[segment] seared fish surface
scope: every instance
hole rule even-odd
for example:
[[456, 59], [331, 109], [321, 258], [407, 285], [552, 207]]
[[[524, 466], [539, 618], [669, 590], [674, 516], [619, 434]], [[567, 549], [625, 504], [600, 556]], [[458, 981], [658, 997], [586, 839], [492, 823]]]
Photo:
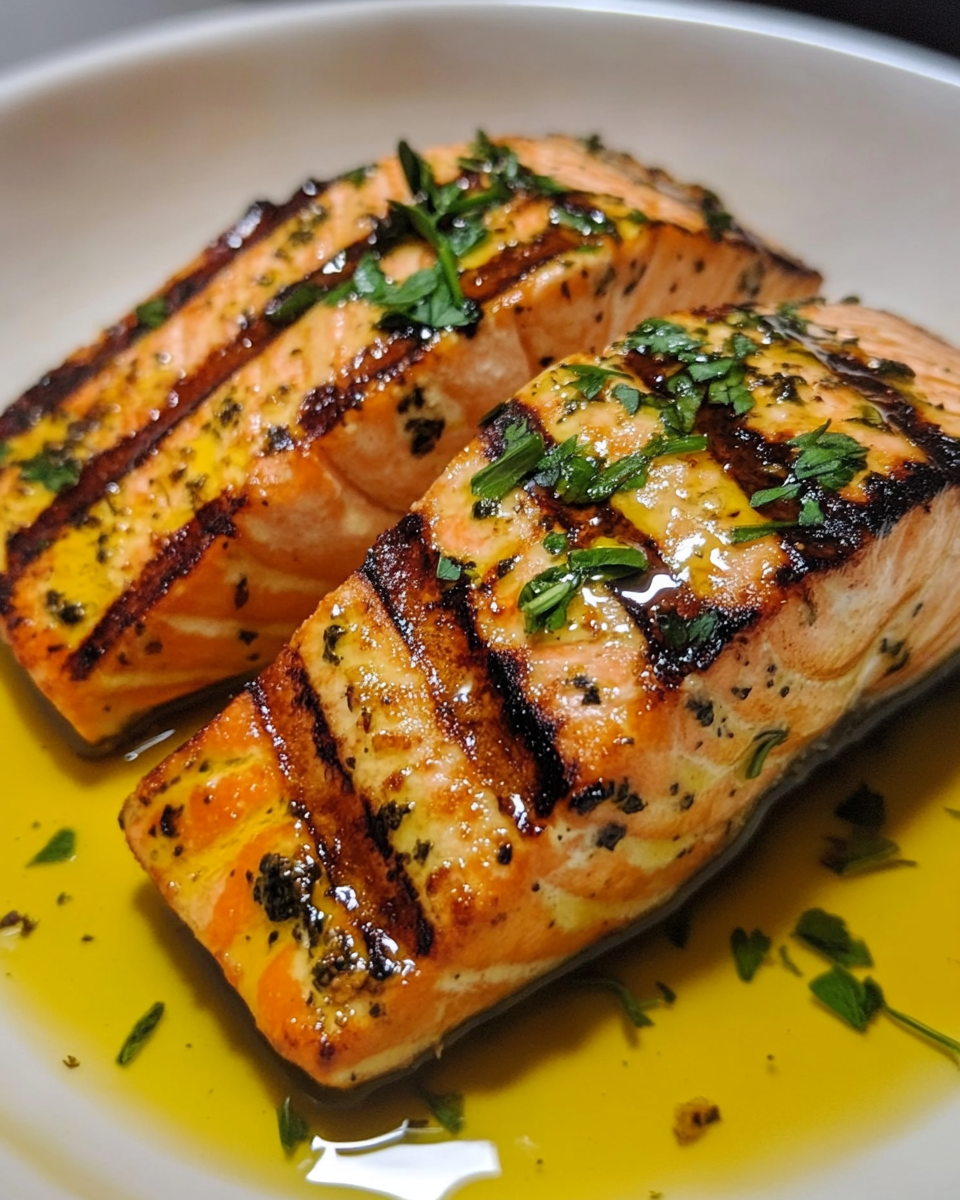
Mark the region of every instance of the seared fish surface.
[[310, 183], [281, 208], [261, 203], [162, 291], [0, 414], [0, 628], [39, 687], [88, 743], [106, 743], [155, 706], [266, 665], [321, 596], [358, 566], [372, 539], [401, 515], [472, 435], [480, 415], [553, 361], [576, 350], [596, 351], [648, 314], [679, 306], [814, 295], [820, 277], [739, 229], [713, 196], [591, 144], [560, 137], [492, 143], [482, 135], [474, 146], [447, 146], [421, 158], [410, 150], [326, 184]]
[[403, 519], [376, 541], [361, 569], [322, 601], [272, 666], [193, 739], [147, 776], [122, 813], [128, 842], [165, 897], [215, 957], [276, 1049], [325, 1085], [345, 1089], [410, 1064], [454, 1030], [664, 902], [734, 840], [760, 799], [846, 716], [874, 707], [933, 671], [960, 647], [960, 353], [894, 317], [850, 304], [763, 312], [740, 307], [647, 320], [600, 358], [580, 354], [550, 368], [512, 398]]

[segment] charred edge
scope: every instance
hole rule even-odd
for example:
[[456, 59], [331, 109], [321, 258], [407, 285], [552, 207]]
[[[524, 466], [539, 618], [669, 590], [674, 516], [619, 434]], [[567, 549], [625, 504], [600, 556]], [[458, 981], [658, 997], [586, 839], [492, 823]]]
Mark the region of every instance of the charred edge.
[[[59, 406], [68, 396], [96, 374], [116, 355], [138, 340], [148, 330], [139, 323], [134, 312], [106, 331], [96, 343], [68, 359], [64, 364], [43, 376], [40, 381], [11, 404], [0, 416], [0, 442], [28, 429]], [[268, 201], [257, 201], [236, 224], [211, 244], [187, 273], [172, 280], [162, 295], [168, 315], [174, 313], [205, 287], [217, 273], [242, 251], [259, 242], [318, 195], [328, 185], [309, 182], [283, 205], [275, 205]]]
[[[436, 578], [437, 554], [425, 543], [422, 517], [412, 513], [378, 539], [361, 569], [411, 654], [411, 658], [426, 674], [438, 723], [448, 736], [457, 741], [496, 795], [502, 812], [510, 816], [521, 833], [540, 833], [525, 811], [521, 797], [525, 793], [536, 795], [545, 790], [540, 765], [523, 743], [510, 735], [503, 696], [491, 677], [488, 651], [477, 630], [471, 610], [467, 580], [462, 578], [453, 587], [441, 590]], [[473, 682], [470, 702], [453, 704], [453, 695], [466, 679]]]
[[362, 798], [368, 835], [385, 861], [390, 864], [387, 876], [388, 882], [397, 886], [394, 895], [381, 900], [381, 911], [392, 927], [400, 929], [405, 927], [413, 930], [417, 954], [422, 955], [428, 954], [434, 939], [434, 930], [423, 910], [418, 890], [406, 871], [403, 856], [395, 853], [390, 837], [392, 825], [384, 813], [385, 805], [375, 813], [368, 799]]
[[113, 602], [104, 616], [80, 646], [67, 658], [66, 671], [72, 682], [81, 682], [87, 679], [98, 662], [116, 643], [127, 629], [142, 622], [147, 613], [164, 597], [174, 582], [188, 575], [199, 562], [211, 544], [219, 538], [233, 538], [237, 533], [233, 518], [246, 503], [245, 497], [222, 496], [199, 509], [192, 520], [173, 535], [162, 549], [146, 566], [135, 583]]
[[[7, 590], [67, 525], [78, 523], [89, 509], [106, 494], [107, 486], [121, 479], [141, 465], [155, 448], [238, 370], [268, 347], [284, 330], [262, 315], [247, 323], [242, 333], [232, 342], [213, 351], [201, 365], [177, 385], [168, 402], [156, 418], [86, 462], [75, 485], [59, 493], [31, 525], [8, 536], [8, 559], [5, 584]], [[366, 247], [366, 242], [358, 242], [347, 249], [345, 265], [338, 274], [324, 275], [322, 269], [284, 291], [289, 291], [305, 282], [314, 282], [327, 288], [349, 278]]]
[[[366, 349], [351, 369], [349, 378], [344, 383], [331, 383], [306, 394], [297, 421], [311, 438], [322, 437], [342, 421], [347, 412], [361, 406], [370, 387], [375, 384], [381, 386], [403, 376], [405, 372], [422, 360], [439, 340], [438, 332], [426, 340], [405, 330], [389, 335], [385, 345]], [[479, 305], [488, 302], [552, 258], [581, 244], [576, 234], [565, 228], [552, 226], [532, 242], [507, 249], [476, 271], [463, 273], [460, 282], [465, 296]]]
[[418, 956], [425, 956], [430, 953], [435, 939], [435, 929], [423, 910], [417, 888], [407, 872], [404, 864], [398, 860], [393, 872], [393, 876], [402, 889], [404, 897], [409, 905], [409, 910], [413, 918], [416, 952]]
[[346, 792], [353, 791], [352, 778], [341, 759], [338, 746], [329, 727], [320, 699], [312, 684], [305, 663], [296, 651], [290, 651], [284, 667], [293, 691], [293, 703], [310, 718], [312, 741], [317, 757], [337, 775], [340, 786]]

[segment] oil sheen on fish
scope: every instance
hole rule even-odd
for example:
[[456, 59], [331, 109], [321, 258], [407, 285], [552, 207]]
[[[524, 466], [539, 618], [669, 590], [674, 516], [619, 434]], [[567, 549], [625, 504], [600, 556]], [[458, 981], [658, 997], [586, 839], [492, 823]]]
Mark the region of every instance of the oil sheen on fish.
[[560, 137], [492, 143], [482, 136], [474, 143], [388, 159], [325, 184], [309, 183], [283, 207], [260, 204], [164, 290], [20, 398], [0, 418], [0, 627], [33, 680], [88, 743], [107, 743], [147, 711], [228, 678], [262, 669], [325, 592], [357, 568], [373, 538], [401, 515], [472, 435], [479, 416], [553, 361], [576, 350], [597, 351], [644, 316], [676, 307], [756, 299], [771, 302], [815, 294], [820, 277], [740, 229], [709, 192], [675, 182], [594, 144]]
[[206, 728], [144, 779], [122, 814], [129, 843], [168, 901], [217, 960], [275, 1048], [323, 1084], [344, 1089], [404, 1067], [485, 1011], [661, 905], [735, 840], [759, 801], [852, 714], [870, 713], [941, 666], [960, 646], [960, 353], [899, 319], [850, 304], [773, 310], [730, 308], [646, 321], [601, 357], [577, 356], [551, 367], [513, 397], [400, 522], [379, 537], [360, 570], [324, 599], [273, 664]]

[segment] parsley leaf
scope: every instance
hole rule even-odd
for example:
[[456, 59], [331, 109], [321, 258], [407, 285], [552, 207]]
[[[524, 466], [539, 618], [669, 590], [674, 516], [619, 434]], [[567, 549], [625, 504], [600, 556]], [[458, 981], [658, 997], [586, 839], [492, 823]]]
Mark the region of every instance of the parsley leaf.
[[731, 543], [738, 544], [752, 542], [782, 529], [791, 529], [797, 527], [797, 523], [792, 521], [771, 521], [762, 524], [754, 525], [743, 525], [734, 527], [730, 532]]
[[594, 208], [588, 210], [570, 205], [558, 206], [552, 208], [550, 212], [551, 222], [574, 230], [585, 237], [589, 237], [612, 233], [614, 229], [613, 223], [600, 209]]
[[647, 556], [640, 550], [622, 545], [570, 551], [566, 564], [549, 568], [530, 579], [521, 591], [518, 600], [518, 606], [524, 615], [526, 632], [552, 632], [562, 627], [567, 618], [567, 611], [569, 604], [586, 582], [602, 582], [628, 576], [647, 569]]
[[456, 1136], [462, 1131], [464, 1124], [464, 1096], [460, 1093], [454, 1092], [439, 1094], [431, 1092], [425, 1089], [421, 1089], [421, 1094], [436, 1119], [447, 1131]]
[[558, 555], [565, 552], [568, 547], [568, 539], [567, 535], [558, 531], [553, 531], [544, 538], [542, 545], [547, 552], [552, 555]]
[[76, 844], [76, 836], [73, 830], [68, 828], [63, 828], [56, 832], [49, 840], [28, 862], [27, 866], [62, 862], [71, 859], [75, 856]]
[[885, 804], [883, 795], [870, 788], [867, 784], [862, 782], [858, 787], [836, 806], [834, 812], [837, 817], [851, 824], [877, 831], [881, 829], [885, 821]]
[[163, 297], [156, 297], [139, 305], [134, 309], [138, 324], [148, 329], [157, 329], [164, 323], [169, 314], [168, 301]]
[[865, 942], [852, 938], [843, 919], [817, 907], [803, 912], [792, 933], [809, 947], [819, 952], [833, 962], [843, 967], [872, 966], [873, 961]]
[[819, 1000], [855, 1029], [863, 1032], [875, 1014], [884, 1007], [884, 997], [879, 985], [869, 976], [862, 982], [840, 966], [834, 966], [831, 970], [809, 981], [809, 988]]
[[702, 189], [701, 202], [701, 212], [712, 240], [720, 241], [724, 233], [732, 227], [733, 219], [731, 215], [725, 208], [719, 197], [712, 191], [708, 189]]
[[37, 482], [54, 494], [74, 485], [79, 481], [81, 470], [79, 462], [65, 450], [46, 447], [36, 455], [19, 463], [21, 477], [26, 482]]
[[[330, 293], [307, 280], [295, 285], [289, 290], [271, 299], [264, 311], [266, 318], [275, 326], [284, 327], [293, 323], [322, 299], [326, 299]], [[350, 288], [350, 280], [343, 287]]]
[[760, 930], [755, 929], [748, 935], [744, 929], [738, 926], [731, 935], [731, 947], [738, 976], [743, 982], [750, 982], [762, 963], [772, 944], [771, 939]]
[[800, 453], [791, 468], [792, 475], [799, 481], [816, 481], [826, 489], [835, 491], [847, 485], [865, 466], [868, 451], [859, 442], [845, 434], [828, 432], [830, 424], [829, 420], [816, 430], [791, 438], [788, 444], [800, 448]]
[[783, 966], [797, 976], [802, 977], [803, 973], [793, 960], [786, 945], [780, 945], [778, 949]]
[[277, 1109], [278, 1132], [281, 1144], [284, 1150], [289, 1153], [309, 1138], [310, 1134], [308, 1123], [303, 1116], [292, 1107], [292, 1098], [288, 1095]]
[[116, 1060], [118, 1064], [124, 1066], [129, 1064], [139, 1053], [158, 1025], [165, 1011], [165, 1005], [161, 1002], [157, 1002], [137, 1021], [121, 1047]]
[[499, 501], [525, 478], [536, 466], [544, 456], [544, 443], [541, 435], [530, 430], [526, 422], [518, 422], [508, 425], [504, 433], [504, 448], [500, 456], [474, 475], [471, 480], [471, 492], [482, 499]]
[[860, 874], [876, 869], [897, 866], [916, 866], [914, 861], [899, 857], [900, 849], [896, 842], [868, 829], [857, 829], [848, 838], [828, 837], [829, 847], [820, 859], [821, 863], [836, 874], [842, 876]]
[[655, 1023], [647, 1016], [646, 1009], [662, 1005], [665, 1001], [660, 997], [645, 1001], [638, 1000], [632, 991], [618, 979], [608, 976], [591, 975], [580, 978], [577, 982], [582, 985], [602, 989], [613, 993], [619, 1000], [627, 1017], [636, 1028], [651, 1027]]
[[747, 765], [745, 775], [748, 780], [755, 779], [761, 774], [767, 757], [772, 749], [786, 741], [789, 731], [785, 728], [767, 730], [757, 734], [753, 740], [753, 745]]
[[574, 377], [570, 385], [576, 389], [584, 400], [591, 401], [596, 399], [601, 393], [609, 380], [613, 378], [630, 378], [622, 371], [591, 364], [563, 364], [563, 370]]
[[440, 581], [455, 582], [460, 578], [462, 571], [460, 564], [453, 559], [445, 556], [440, 556], [437, 565], [436, 572], [436, 576]]
[[635, 387], [625, 384], [616, 384], [612, 390], [612, 394], [624, 408], [629, 416], [635, 416], [644, 400], [650, 400], [652, 397], [646, 397]]
[[668, 646], [676, 650], [685, 650], [694, 648], [710, 640], [716, 631], [719, 621], [719, 614], [714, 610], [704, 610], [692, 618], [686, 618], [675, 612], [662, 612], [657, 615], [657, 624]]
[[648, 318], [627, 335], [623, 343], [628, 350], [659, 357], [671, 356], [683, 361], [693, 361], [702, 348], [703, 343], [689, 334], [683, 327], [662, 318]]

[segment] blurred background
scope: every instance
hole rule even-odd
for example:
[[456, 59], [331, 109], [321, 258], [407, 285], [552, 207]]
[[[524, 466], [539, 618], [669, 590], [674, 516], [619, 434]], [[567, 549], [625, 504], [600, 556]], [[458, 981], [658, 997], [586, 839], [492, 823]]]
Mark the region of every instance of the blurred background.
[[[220, 3], [215, 0], [0, 0], [0, 70], [68, 47], [153, 20], [216, 8], [241, 7], [245, 5]], [[949, 54], [960, 56], [960, 0], [770, 0], [767, 7], [808, 13], [891, 35]], [[268, 5], [273, 0], [246, 0], [246, 4]]]

